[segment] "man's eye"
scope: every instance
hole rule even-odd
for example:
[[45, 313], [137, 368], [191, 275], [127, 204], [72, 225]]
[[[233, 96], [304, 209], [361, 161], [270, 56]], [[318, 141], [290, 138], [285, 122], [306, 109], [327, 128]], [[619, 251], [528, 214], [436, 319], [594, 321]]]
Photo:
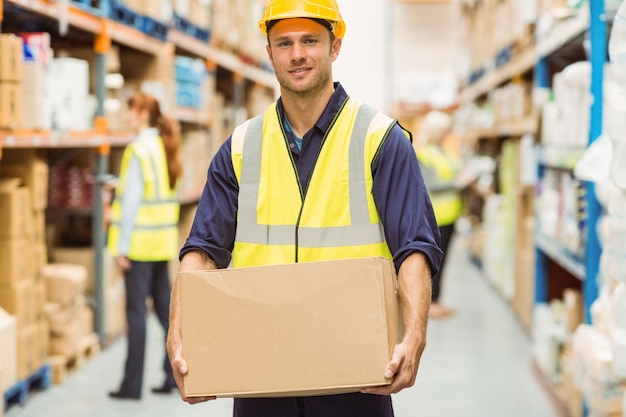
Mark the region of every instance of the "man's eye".
[[303, 42], [306, 42], [304, 43], [308, 45], [312, 45], [318, 42], [314, 39], [308, 39]]

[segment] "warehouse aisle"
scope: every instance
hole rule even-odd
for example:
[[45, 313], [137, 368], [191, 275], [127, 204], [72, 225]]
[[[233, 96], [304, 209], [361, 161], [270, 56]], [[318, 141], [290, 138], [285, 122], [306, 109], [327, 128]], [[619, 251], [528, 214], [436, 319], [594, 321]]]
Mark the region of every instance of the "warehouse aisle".
[[[459, 310], [457, 315], [442, 321], [430, 321], [429, 339], [415, 386], [395, 396], [394, 401], [397, 417], [427, 416], [432, 417], [475, 417], [496, 416], [519, 417], [556, 417], [548, 397], [531, 369], [528, 337], [523, 333], [511, 310], [481, 276], [479, 270], [469, 262], [462, 240], [458, 239], [452, 244], [450, 266], [444, 282], [444, 302]], [[193, 417], [226, 417], [231, 415], [232, 400], [222, 399], [206, 404], [190, 406], [180, 401], [178, 395], [156, 396], [148, 388], [161, 382], [160, 363], [163, 353], [163, 335], [155, 318], [151, 316], [148, 337], [151, 345], [148, 356], [143, 401], [113, 401], [108, 398], [107, 392], [117, 387], [120, 378], [126, 340], [120, 340], [105, 350], [68, 378], [65, 383], [32, 395], [23, 407], [12, 406], [5, 417], [80, 417], [84, 416], [151, 417], [170, 416]]]

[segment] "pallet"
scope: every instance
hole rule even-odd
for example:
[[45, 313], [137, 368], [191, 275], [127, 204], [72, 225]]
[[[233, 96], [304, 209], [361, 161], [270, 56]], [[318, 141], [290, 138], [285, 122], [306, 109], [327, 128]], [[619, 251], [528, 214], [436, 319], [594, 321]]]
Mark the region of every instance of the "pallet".
[[83, 366], [86, 361], [96, 356], [100, 350], [100, 345], [98, 337], [96, 333], [91, 333], [83, 338], [78, 344], [77, 350], [75, 354], [71, 356], [55, 355], [48, 358], [52, 371], [52, 382], [55, 384], [59, 384], [65, 381], [69, 374]]
[[3, 398], [3, 404], [4, 410], [7, 410], [10, 405], [16, 404], [23, 405], [26, 401], [30, 393], [35, 390], [44, 390], [50, 387], [52, 381], [51, 370], [51, 366], [46, 363], [31, 375], [17, 382], [4, 393]]

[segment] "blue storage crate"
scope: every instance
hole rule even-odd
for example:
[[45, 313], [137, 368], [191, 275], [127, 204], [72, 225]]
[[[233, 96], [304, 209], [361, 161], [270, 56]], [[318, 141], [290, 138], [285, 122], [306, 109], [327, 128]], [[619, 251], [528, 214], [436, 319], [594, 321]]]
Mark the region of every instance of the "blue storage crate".
[[207, 75], [206, 65], [203, 60], [182, 56], [176, 56], [174, 64], [175, 79], [179, 81], [200, 85], [203, 82]]
[[207, 29], [200, 28], [184, 18], [175, 13], [174, 12], [171, 22], [171, 26], [175, 29], [186, 34], [204, 42], [208, 42], [210, 38], [210, 31]]
[[201, 90], [197, 84], [182, 81], [177, 81], [176, 88], [176, 105], [178, 106], [194, 108], [199, 108], [202, 102], [202, 95]]
[[164, 23], [158, 21], [147, 16], [140, 16], [140, 30], [144, 33], [148, 35], [163, 41], [167, 41], [168, 26]]
[[111, 1], [109, 4], [109, 18], [113, 20], [134, 28], [140, 30], [142, 29], [142, 19], [140, 15], [131, 9], [117, 1]]

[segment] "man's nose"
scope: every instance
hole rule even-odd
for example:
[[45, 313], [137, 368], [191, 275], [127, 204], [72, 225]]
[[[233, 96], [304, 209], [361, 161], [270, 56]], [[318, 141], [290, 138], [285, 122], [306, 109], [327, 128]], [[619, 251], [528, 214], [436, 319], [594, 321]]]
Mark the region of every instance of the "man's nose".
[[306, 55], [304, 46], [299, 44], [294, 44], [294, 45], [292, 49], [292, 62], [298, 62], [304, 59]]

